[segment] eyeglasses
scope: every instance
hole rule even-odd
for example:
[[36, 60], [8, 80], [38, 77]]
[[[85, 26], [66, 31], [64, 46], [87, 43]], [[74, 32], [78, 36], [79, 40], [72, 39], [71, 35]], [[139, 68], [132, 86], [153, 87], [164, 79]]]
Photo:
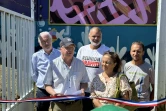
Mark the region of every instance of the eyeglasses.
[[108, 54], [111, 55], [115, 55], [116, 53], [115, 52], [107, 51], [102, 55]]

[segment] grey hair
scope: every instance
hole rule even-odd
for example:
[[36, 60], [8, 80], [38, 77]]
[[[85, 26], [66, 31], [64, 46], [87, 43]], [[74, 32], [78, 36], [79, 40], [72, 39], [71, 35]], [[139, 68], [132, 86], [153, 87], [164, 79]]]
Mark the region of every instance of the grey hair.
[[42, 32], [41, 32], [38, 37], [38, 41], [40, 44], [41, 41], [40, 40], [43, 35], [46, 36], [48, 36], [51, 40], [52, 42], [52, 37], [50, 33], [46, 31]]

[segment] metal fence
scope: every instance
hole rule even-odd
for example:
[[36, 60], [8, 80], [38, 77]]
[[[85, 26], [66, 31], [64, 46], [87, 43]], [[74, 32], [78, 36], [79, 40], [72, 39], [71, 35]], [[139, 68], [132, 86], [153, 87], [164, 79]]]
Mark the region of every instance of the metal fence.
[[[34, 52], [34, 46], [35, 28], [34, 19], [15, 12], [7, 9], [0, 6], [0, 80], [0, 90], [1, 98], [5, 100], [9, 100], [22, 99], [26, 97], [31, 93], [33, 89], [33, 85], [30, 74], [31, 72], [31, 66], [30, 64], [31, 56]], [[23, 103], [2, 103], [1, 106], [2, 111], [16, 111], [20, 110], [21, 111], [26, 110], [26, 108], [20, 105]], [[28, 111], [32, 111], [30, 107], [28, 107]]]

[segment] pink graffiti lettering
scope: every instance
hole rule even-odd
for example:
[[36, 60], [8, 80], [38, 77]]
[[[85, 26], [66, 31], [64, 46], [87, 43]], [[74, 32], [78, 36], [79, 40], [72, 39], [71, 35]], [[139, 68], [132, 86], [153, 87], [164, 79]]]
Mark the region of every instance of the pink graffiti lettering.
[[[67, 0], [70, 2], [66, 2], [66, 0], [53, 0], [52, 4], [50, 6], [51, 18], [54, 23], [73, 24], [123, 24], [127, 23], [127, 24], [131, 22], [133, 24], [149, 24], [149, 20], [156, 19], [156, 12], [152, 12], [150, 5], [155, 2], [157, 5], [157, 1], [155, 0], [110, 0], [106, 0], [103, 2], [101, 2], [101, 4], [98, 8], [98, 12], [96, 15], [95, 10], [95, 1], [89, 0]], [[152, 15], [152, 13], [154, 18], [149, 17], [149, 15]], [[56, 19], [57, 18], [61, 21], [56, 21]], [[156, 9], [157, 11], [157, 7], [155, 7]]]

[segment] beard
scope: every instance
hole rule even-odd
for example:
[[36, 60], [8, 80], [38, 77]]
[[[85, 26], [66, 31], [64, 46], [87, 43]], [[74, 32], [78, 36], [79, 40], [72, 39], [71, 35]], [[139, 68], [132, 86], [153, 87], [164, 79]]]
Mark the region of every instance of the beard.
[[46, 49], [50, 49], [52, 46], [49, 44], [45, 45], [42, 46]]
[[94, 46], [99, 46], [101, 43], [102, 39], [97, 43], [94, 42], [90, 39], [89, 39], [91, 44]]
[[43, 49], [47, 51], [48, 51], [52, 50], [52, 46], [50, 45], [48, 46], [44, 46]]
[[141, 61], [141, 58], [137, 57], [132, 57], [132, 59], [136, 62]]

